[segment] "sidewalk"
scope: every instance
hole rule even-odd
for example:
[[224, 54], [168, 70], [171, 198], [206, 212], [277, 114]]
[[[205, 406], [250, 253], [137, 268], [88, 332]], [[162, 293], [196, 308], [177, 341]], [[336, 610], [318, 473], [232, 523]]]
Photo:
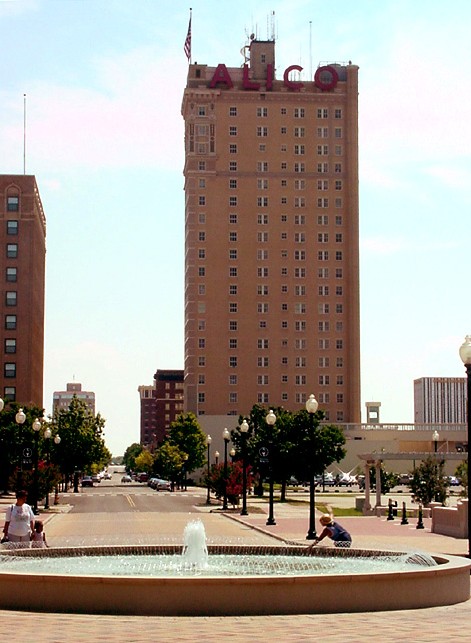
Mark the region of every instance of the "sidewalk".
[[[38, 614], [0, 610], [0, 634], [3, 640], [21, 641], [25, 643], [79, 643], [83, 642], [132, 643], [179, 641], [219, 641], [223, 640], [261, 642], [284, 641], [360, 642], [376, 634], [384, 641], [394, 641], [401, 638], [406, 641], [427, 642], [444, 641], [468, 641], [471, 622], [471, 600], [459, 605], [418, 610], [349, 614], [241, 617], [166, 617], [100, 616], [72, 614]], [[309, 514], [308, 502], [289, 504], [275, 503], [275, 526], [266, 526], [268, 504], [265, 499], [249, 498], [249, 516], [243, 517], [234, 512], [222, 513], [218, 505], [207, 507], [204, 503], [205, 497], [197, 490], [191, 490], [197, 513], [132, 512], [119, 514], [118, 522], [115, 514], [99, 514], [93, 516], [93, 530], [99, 543], [120, 544], [146, 542], [181, 542], [185, 524], [200, 517], [204, 522], [209, 542], [261, 544], [273, 542], [273, 538], [306, 543]], [[463, 555], [467, 552], [467, 541], [430, 533], [430, 521], [425, 519], [425, 530], [417, 530], [415, 521], [411, 520], [409, 525], [400, 525], [400, 517], [392, 521], [374, 517], [346, 517], [338, 520], [352, 533], [355, 548], [416, 550]], [[58, 513], [40, 515], [47, 522], [46, 533], [51, 544], [83, 544], [90, 532], [91, 514], [67, 513], [69, 499], [63, 494], [60, 506], [54, 508]], [[1, 500], [0, 512], [8, 505]]]

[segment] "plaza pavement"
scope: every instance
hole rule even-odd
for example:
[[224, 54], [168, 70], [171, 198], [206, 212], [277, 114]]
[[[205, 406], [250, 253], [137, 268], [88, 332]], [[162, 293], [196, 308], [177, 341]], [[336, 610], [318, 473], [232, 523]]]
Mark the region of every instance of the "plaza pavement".
[[[319, 615], [223, 617], [153, 617], [35, 613], [0, 610], [0, 639], [25, 643], [75, 643], [88, 642], [129, 643], [179, 641], [274, 641], [362, 641], [373, 637], [383, 641], [471, 641], [471, 599], [465, 603], [452, 606], [390, 612]], [[249, 516], [243, 517], [237, 512], [222, 513], [219, 505], [206, 506], [202, 490], [189, 490], [197, 513], [130, 512], [119, 514], [119, 519], [113, 514], [98, 514], [68, 513], [68, 498], [65, 494], [53, 513], [41, 514], [49, 543], [57, 546], [89, 544], [125, 544], [182, 542], [183, 530], [186, 523], [199, 517], [204, 523], [209, 542], [260, 544], [272, 543], [273, 539], [304, 543], [308, 527], [308, 498], [297, 496], [295, 504], [275, 504], [275, 526], [267, 526], [267, 499], [249, 498]], [[369, 549], [400, 549], [466, 555], [468, 541], [430, 533], [430, 519], [424, 519], [425, 530], [416, 529], [417, 519], [409, 519], [409, 525], [402, 525], [400, 516], [393, 521], [374, 517], [347, 517], [338, 519], [352, 534], [355, 547]], [[328, 495], [334, 505], [352, 504], [352, 499], [342, 495]], [[1, 512], [11, 500], [0, 499]]]

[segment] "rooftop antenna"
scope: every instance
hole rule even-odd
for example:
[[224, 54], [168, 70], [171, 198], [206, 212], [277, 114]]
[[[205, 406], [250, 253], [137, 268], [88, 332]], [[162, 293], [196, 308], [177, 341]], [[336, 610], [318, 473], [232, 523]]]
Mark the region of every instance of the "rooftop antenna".
[[310, 70], [309, 79], [311, 80], [313, 76], [312, 63], [312, 21], [309, 21], [309, 62]]
[[274, 42], [275, 40], [275, 11], [273, 11], [271, 12], [270, 21], [270, 31], [271, 31], [269, 39]]
[[24, 106], [23, 123], [23, 174], [26, 175], [26, 95], [25, 93], [23, 97], [24, 99], [24, 103], [23, 108]]

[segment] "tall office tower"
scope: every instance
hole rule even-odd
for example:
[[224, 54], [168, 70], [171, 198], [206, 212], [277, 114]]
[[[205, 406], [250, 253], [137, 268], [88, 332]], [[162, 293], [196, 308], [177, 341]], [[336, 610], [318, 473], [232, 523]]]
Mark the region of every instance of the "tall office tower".
[[55, 391], [53, 394], [53, 414], [61, 410], [67, 410], [69, 407], [73, 397], [75, 397], [79, 400], [85, 403], [90, 413], [94, 416], [95, 414], [95, 393], [90, 391], [83, 391], [81, 383], [74, 382], [72, 383], [66, 383], [66, 391]]
[[152, 450], [161, 445], [167, 435], [170, 425], [184, 411], [183, 396], [183, 370], [159, 370], [154, 374], [154, 385], [142, 385], [137, 388], [140, 395], [140, 440], [142, 445], [148, 447]]
[[288, 66], [280, 80], [275, 78], [275, 42], [251, 40], [243, 67], [190, 65], [182, 106], [185, 128], [185, 224], [186, 228], [185, 283], [185, 408], [200, 415], [246, 414], [254, 403], [283, 406], [292, 410], [301, 409], [310, 393], [314, 393], [330, 421], [360, 422], [360, 372], [358, 194], [358, 66], [334, 63], [318, 67], [312, 80], [302, 82], [294, 75], [303, 70], [297, 65]]
[[414, 380], [414, 422], [419, 423], [437, 423], [466, 424], [466, 378], [425, 377]]
[[43, 407], [44, 325], [45, 301], [45, 253], [46, 221], [35, 177], [28, 175], [0, 175], [0, 240], [4, 250], [0, 254], [0, 274], [4, 286], [1, 301], [2, 322], [0, 326], [3, 358], [0, 393], [4, 400], [17, 400], [21, 405], [33, 404]]

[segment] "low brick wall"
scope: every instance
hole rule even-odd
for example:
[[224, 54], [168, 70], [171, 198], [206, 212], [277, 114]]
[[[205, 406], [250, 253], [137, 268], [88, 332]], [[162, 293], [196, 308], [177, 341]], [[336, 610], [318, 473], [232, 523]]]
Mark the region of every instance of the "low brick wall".
[[463, 499], [458, 502], [456, 507], [451, 507], [433, 506], [432, 511], [432, 523], [431, 532], [440, 534], [457, 538], [468, 538], [468, 499]]

